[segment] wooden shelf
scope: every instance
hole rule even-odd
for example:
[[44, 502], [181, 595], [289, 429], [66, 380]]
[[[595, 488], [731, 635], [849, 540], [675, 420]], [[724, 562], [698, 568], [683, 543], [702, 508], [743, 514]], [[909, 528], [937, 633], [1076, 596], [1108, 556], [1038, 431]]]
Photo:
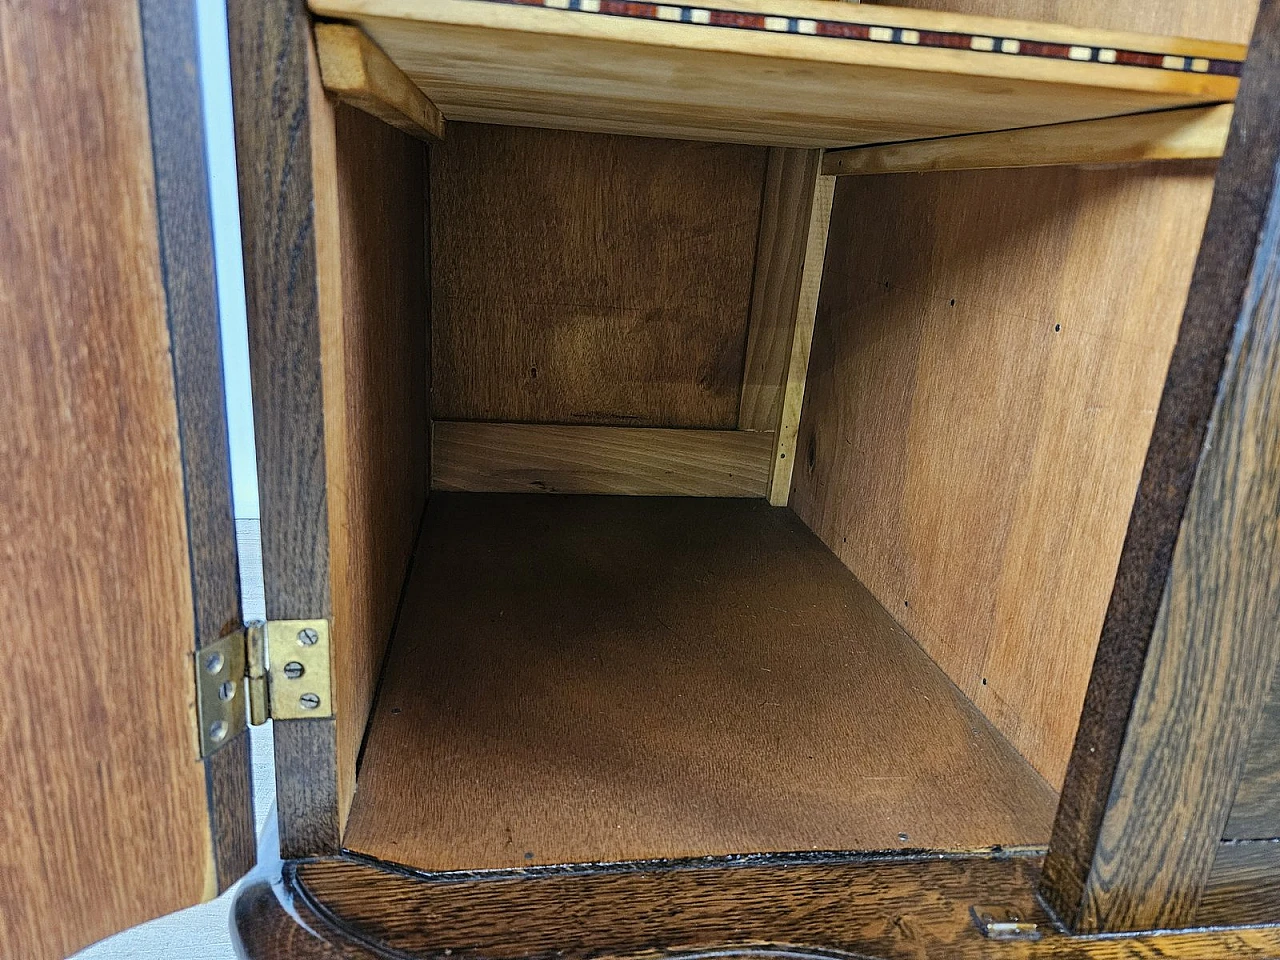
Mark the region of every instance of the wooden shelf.
[[1233, 44], [1078, 29], [1064, 26], [814, 0], [724, 0], [715, 6], [636, 3], [611, 0], [309, 0], [315, 14], [357, 22], [449, 119], [761, 144], [834, 147], [900, 141], [1058, 123], [1233, 100], [1244, 47]]
[[430, 871], [820, 850], [963, 849], [1048, 843], [1056, 795], [795, 515], [759, 500], [435, 493], [432, 499], [368, 738], [344, 845], [352, 851]]

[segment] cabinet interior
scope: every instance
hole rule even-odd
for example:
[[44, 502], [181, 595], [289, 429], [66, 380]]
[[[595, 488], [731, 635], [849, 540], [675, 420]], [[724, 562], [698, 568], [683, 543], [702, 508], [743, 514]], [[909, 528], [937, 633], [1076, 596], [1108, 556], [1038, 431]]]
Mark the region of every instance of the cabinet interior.
[[[705, 139], [450, 121], [444, 140], [427, 146], [342, 103], [328, 103], [332, 156], [317, 150], [317, 233], [332, 237], [325, 343], [326, 468], [344, 514], [330, 517], [339, 795], [348, 850], [427, 871], [837, 850], [963, 850], [1047, 843], [1212, 185], [1213, 162], [818, 178], [816, 151]], [[823, 270], [806, 283], [803, 266], [822, 189], [835, 189]], [[795, 363], [795, 299], [816, 298], [809, 362]]]

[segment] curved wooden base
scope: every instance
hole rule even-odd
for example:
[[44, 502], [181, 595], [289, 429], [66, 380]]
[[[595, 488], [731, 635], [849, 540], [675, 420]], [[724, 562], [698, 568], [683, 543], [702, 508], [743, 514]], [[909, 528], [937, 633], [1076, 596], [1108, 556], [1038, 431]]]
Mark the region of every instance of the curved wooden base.
[[[289, 862], [275, 879], [262, 875], [246, 881], [235, 902], [233, 929], [241, 956], [249, 960], [380, 960], [390, 957], [462, 960], [522, 960], [528, 958], [643, 960], [660, 957], [846, 958], [992, 960], [1184, 958], [1198, 960], [1280, 957], [1280, 927], [1184, 931], [1119, 937], [1073, 937], [1056, 928], [1034, 895], [1042, 858], [1037, 854], [997, 852], [985, 855], [814, 855], [425, 875], [351, 857]], [[1033, 938], [1000, 940], [984, 935], [976, 919], [986, 913], [1036, 924]]]

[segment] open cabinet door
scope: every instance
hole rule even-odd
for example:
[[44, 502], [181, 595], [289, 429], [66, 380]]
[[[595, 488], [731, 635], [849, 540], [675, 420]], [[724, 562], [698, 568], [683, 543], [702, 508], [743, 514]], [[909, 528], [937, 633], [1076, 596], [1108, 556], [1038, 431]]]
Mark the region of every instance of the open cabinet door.
[[215, 896], [251, 866], [254, 856], [248, 736], [233, 723], [202, 750], [195, 710], [195, 653], [241, 627], [193, 3], [116, 0], [85, 5], [0, 3], [0, 410], [0, 665], [0, 953], [12, 960], [61, 958], [115, 931]]

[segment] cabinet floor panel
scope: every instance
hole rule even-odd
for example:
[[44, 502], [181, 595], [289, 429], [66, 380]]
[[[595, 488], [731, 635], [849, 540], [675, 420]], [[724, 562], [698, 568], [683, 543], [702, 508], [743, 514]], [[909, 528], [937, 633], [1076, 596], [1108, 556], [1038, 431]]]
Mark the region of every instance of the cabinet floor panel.
[[1048, 843], [1057, 796], [830, 552], [791, 512], [757, 500], [437, 493], [432, 497], [369, 734], [344, 844], [355, 852], [429, 871], [819, 850], [960, 849]]

